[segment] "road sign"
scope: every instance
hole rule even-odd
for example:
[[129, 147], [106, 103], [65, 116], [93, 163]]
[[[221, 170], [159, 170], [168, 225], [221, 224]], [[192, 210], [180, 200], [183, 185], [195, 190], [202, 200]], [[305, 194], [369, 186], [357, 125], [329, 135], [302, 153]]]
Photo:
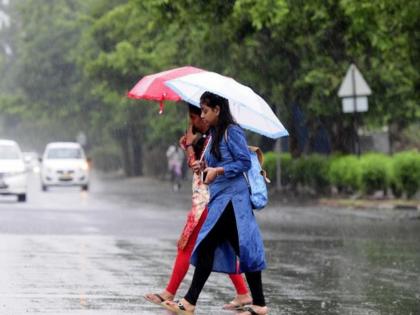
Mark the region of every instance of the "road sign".
[[353, 63], [349, 68], [345, 77], [342, 83], [338, 92], [338, 96], [342, 99], [342, 108], [344, 113], [361, 112], [366, 112], [368, 109], [368, 101], [367, 96], [372, 93], [370, 88], [366, 82], [362, 75], [356, 66]]
[[367, 112], [368, 110], [368, 100], [367, 96], [358, 96], [354, 98], [352, 97], [347, 97], [342, 99], [342, 109], [344, 113], [351, 113], [355, 111], [358, 112]]
[[350, 66], [338, 92], [338, 96], [342, 98], [342, 109], [344, 113], [362, 112], [366, 112], [368, 109], [368, 101], [367, 96], [372, 93], [370, 88], [366, 82], [362, 75], [356, 66], [354, 64], [350, 65]]
[[372, 94], [371, 90], [360, 72], [356, 66], [353, 63], [349, 68], [343, 81], [338, 92], [338, 96], [341, 98], [347, 97], [362, 96], [367, 96]]

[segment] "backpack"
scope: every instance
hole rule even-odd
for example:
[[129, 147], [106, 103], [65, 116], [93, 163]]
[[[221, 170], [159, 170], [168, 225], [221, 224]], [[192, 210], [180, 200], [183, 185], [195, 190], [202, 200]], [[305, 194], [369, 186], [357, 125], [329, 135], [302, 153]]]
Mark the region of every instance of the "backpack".
[[266, 176], [266, 172], [262, 168], [263, 163], [264, 159], [263, 153], [259, 147], [252, 146], [248, 146], [250, 154], [251, 160], [251, 168], [246, 172], [244, 172], [244, 176], [247, 180], [250, 191], [250, 199], [253, 209], [257, 210], [261, 210], [267, 205], [268, 201], [268, 194], [267, 187], [266, 183], [270, 183], [270, 180]]
[[[270, 180], [267, 178], [266, 173], [262, 168], [264, 160], [264, 156], [262, 151], [259, 147], [253, 146], [248, 146], [249, 151], [251, 159], [251, 167], [248, 171], [243, 173], [248, 185], [250, 192], [250, 199], [253, 210], [260, 210], [264, 208], [268, 203], [268, 192], [266, 183], [270, 183]], [[227, 129], [225, 135], [225, 140], [227, 143]]]

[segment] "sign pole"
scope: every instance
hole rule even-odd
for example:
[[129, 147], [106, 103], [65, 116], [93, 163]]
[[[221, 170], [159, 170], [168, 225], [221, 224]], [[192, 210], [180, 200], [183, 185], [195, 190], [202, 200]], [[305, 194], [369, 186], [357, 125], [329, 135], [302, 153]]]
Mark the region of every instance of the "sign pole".
[[[277, 153], [276, 164], [276, 191], [281, 191], [282, 187], [281, 180], [281, 156], [280, 158], [281, 152], [281, 140], [279, 139], [277, 139], [275, 145], [275, 152]], [[280, 117], [280, 113], [279, 106], [277, 106], [277, 108], [276, 113], [278, 117]]]
[[352, 123], [353, 129], [352, 142], [353, 152], [359, 156], [360, 156], [361, 152], [360, 140], [358, 132], [359, 126], [359, 112], [364, 112], [368, 111], [368, 96], [372, 93], [370, 88], [360, 72], [354, 64], [351, 64], [342, 82], [337, 95], [342, 99], [342, 103], [343, 113], [352, 113]]
[[353, 101], [353, 126], [354, 130], [353, 143], [354, 153], [358, 155], [360, 158], [360, 141], [358, 133], [358, 124], [357, 103], [356, 83], [355, 74], [355, 68], [353, 67], [351, 68], [352, 86], [352, 91], [353, 97], [352, 95]]

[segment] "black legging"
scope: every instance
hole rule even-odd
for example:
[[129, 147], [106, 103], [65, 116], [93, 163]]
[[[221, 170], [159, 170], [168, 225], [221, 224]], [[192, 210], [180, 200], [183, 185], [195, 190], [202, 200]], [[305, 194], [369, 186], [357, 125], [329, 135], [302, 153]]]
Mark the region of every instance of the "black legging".
[[[235, 216], [233, 207], [231, 202], [230, 202], [220, 217], [215, 225], [205, 238], [201, 242], [197, 250], [197, 262], [191, 285], [185, 297], [188, 302], [195, 305], [204, 285], [212, 271], [216, 247], [224, 241], [229, 241], [235, 251], [236, 255], [239, 256], [239, 242]], [[265, 302], [262, 285], [261, 275], [261, 271], [255, 272], [246, 272], [245, 274], [252, 296], [254, 305], [265, 306]]]

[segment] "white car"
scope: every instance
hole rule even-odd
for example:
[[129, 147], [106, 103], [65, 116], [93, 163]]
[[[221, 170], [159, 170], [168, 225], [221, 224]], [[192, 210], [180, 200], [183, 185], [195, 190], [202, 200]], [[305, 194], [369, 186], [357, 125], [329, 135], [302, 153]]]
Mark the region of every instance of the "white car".
[[46, 191], [49, 186], [80, 186], [84, 190], [88, 190], [89, 186], [89, 164], [83, 149], [79, 143], [71, 142], [54, 142], [47, 145], [42, 158], [41, 175], [41, 180], [42, 190]]
[[40, 169], [39, 164], [39, 155], [35, 152], [31, 151], [29, 152], [23, 152], [23, 158], [26, 165], [26, 168], [28, 172], [32, 171], [34, 173], [39, 173]]
[[21, 150], [19, 146], [15, 141], [9, 140], [0, 140], [0, 195], [16, 195], [19, 202], [25, 202], [27, 194], [27, 178], [26, 169]]

